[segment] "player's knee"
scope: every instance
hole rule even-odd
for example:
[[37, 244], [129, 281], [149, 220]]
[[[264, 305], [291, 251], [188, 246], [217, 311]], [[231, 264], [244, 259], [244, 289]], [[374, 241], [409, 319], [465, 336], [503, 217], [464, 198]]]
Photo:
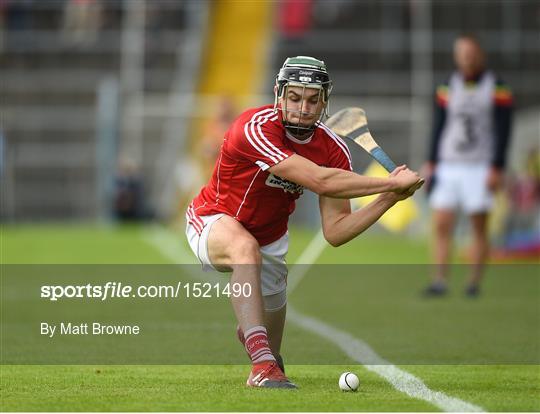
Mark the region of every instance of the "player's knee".
[[253, 238], [246, 237], [242, 237], [234, 241], [234, 249], [231, 258], [234, 264], [250, 264], [259, 265], [262, 263], [262, 259], [260, 251], [260, 247], [257, 241]]

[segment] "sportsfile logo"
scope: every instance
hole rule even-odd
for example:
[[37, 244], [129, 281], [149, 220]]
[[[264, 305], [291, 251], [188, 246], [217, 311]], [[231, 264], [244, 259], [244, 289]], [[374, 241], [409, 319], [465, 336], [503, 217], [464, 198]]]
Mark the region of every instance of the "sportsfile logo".
[[295, 194], [303, 194], [304, 187], [275, 175], [270, 174], [265, 182], [267, 186], [284, 189], [283, 191]]

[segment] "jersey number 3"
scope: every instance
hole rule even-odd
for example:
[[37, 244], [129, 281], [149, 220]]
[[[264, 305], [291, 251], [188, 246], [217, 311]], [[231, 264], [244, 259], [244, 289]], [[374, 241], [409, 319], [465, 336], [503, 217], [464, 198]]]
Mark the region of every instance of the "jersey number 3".
[[474, 122], [471, 116], [466, 114], [461, 114], [460, 118], [463, 124], [463, 128], [464, 134], [462, 139], [457, 142], [457, 149], [461, 152], [465, 152], [470, 150], [475, 147], [478, 141], [478, 138], [474, 130]]

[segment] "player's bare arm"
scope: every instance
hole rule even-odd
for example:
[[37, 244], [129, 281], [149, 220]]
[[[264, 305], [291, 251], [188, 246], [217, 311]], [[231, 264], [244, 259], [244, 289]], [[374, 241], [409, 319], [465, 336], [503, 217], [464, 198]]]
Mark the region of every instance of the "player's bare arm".
[[400, 169], [398, 174], [387, 178], [369, 177], [360, 175], [353, 172], [335, 168], [324, 168], [297, 154], [295, 154], [270, 168], [269, 171], [273, 174], [303, 186], [320, 195], [334, 198], [347, 199], [386, 192], [395, 192], [400, 193], [405, 191], [416, 183], [419, 179], [419, 175], [408, 169]]
[[363, 208], [352, 213], [349, 200], [338, 199], [321, 196], [319, 200], [322, 223], [323, 234], [327, 242], [333, 246], [337, 247], [348, 242], [356, 237], [363, 232], [379, 219], [385, 212], [396, 203], [391, 200], [382, 196], [378, 197], [372, 202]]
[[[372, 225], [389, 209], [399, 201], [411, 196], [413, 192], [396, 193], [394, 192], [381, 193], [374, 201], [364, 207], [354, 212], [351, 211], [350, 202], [346, 200], [332, 198], [321, 196], [319, 200], [323, 234], [325, 238], [332, 246], [336, 247], [348, 242], [362, 233]], [[396, 175], [406, 167], [400, 165], [391, 175]]]

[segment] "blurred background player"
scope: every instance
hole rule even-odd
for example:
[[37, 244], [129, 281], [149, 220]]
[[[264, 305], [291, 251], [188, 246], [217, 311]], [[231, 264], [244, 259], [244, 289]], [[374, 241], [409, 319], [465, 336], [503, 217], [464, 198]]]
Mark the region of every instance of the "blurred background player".
[[477, 39], [471, 35], [462, 35], [454, 42], [454, 59], [457, 69], [446, 83], [437, 88], [435, 100], [434, 123], [426, 175], [429, 181], [427, 187], [431, 189], [430, 205], [433, 210], [435, 239], [434, 248], [434, 260], [436, 267], [432, 282], [424, 293], [433, 296], [444, 295], [447, 291], [448, 265], [450, 258], [457, 209], [461, 208], [470, 218], [473, 236], [472, 241], [472, 266], [466, 294], [472, 297], [478, 295], [484, 266], [489, 253], [487, 226], [488, 214], [493, 204], [493, 193], [502, 186], [506, 157], [510, 136], [513, 100], [510, 90], [494, 73], [486, 69], [484, 53]]
[[146, 206], [145, 190], [142, 176], [136, 163], [128, 157], [120, 157], [117, 168], [117, 172], [114, 184], [114, 218], [119, 221], [126, 221], [126, 222], [152, 219], [153, 215]]
[[[297, 388], [285, 377], [280, 352], [286, 313], [286, 286], [287, 270], [285, 259], [288, 249], [288, 220], [295, 207], [295, 201], [307, 188], [320, 195], [320, 211], [324, 236], [331, 245], [338, 246], [351, 240], [375, 222], [398, 201], [412, 195], [407, 190], [419, 180], [419, 176], [404, 166], [398, 167], [389, 178], [372, 178], [353, 173], [350, 154], [343, 140], [329, 130], [321, 121], [327, 114], [327, 107], [332, 84], [324, 62], [311, 57], [300, 56], [286, 59], [276, 79], [274, 104], [246, 110], [234, 121], [225, 135], [212, 177], [188, 208], [186, 235], [193, 251], [206, 270], [232, 271], [231, 283], [248, 284], [252, 286], [252, 296], [231, 298], [239, 326], [237, 332], [253, 364], [247, 385], [256, 387]], [[379, 197], [361, 210], [351, 212], [349, 198], [380, 193]]]
[[225, 133], [237, 115], [233, 99], [226, 95], [219, 98], [214, 116], [209, 119], [205, 125], [202, 139], [197, 141], [198, 151], [201, 157], [201, 164], [203, 176], [205, 181], [209, 179], [212, 173]]

